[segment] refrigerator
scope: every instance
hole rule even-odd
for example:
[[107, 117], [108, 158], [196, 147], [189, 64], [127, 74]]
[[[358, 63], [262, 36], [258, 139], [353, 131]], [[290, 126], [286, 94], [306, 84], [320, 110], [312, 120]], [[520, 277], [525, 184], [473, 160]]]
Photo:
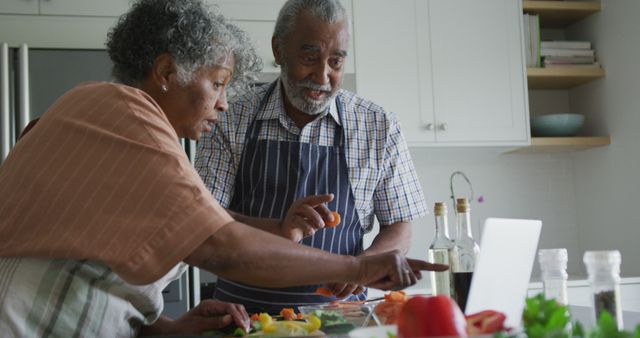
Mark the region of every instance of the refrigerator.
[[[42, 115], [55, 100], [67, 91], [80, 83], [88, 81], [111, 81], [111, 62], [106, 50], [56, 49], [29, 48], [26, 44], [11, 47], [6, 43], [0, 43], [0, 165], [15, 144], [17, 138], [28, 122]], [[200, 302], [200, 278], [198, 269], [189, 268], [188, 272], [168, 286], [163, 292], [165, 303], [164, 315], [175, 318]], [[183, 146], [192, 161], [195, 154], [196, 146], [195, 141], [181, 140]]]

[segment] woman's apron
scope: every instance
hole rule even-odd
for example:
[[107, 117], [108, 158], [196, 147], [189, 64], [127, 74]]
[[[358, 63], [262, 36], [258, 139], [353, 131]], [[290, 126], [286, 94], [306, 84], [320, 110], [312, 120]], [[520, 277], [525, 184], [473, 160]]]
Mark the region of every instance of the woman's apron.
[[[364, 233], [356, 210], [354, 197], [348, 177], [348, 170], [344, 147], [344, 133], [341, 125], [336, 125], [333, 146], [321, 146], [308, 143], [267, 140], [257, 140], [263, 120], [254, 119], [246, 133], [246, 141], [235, 181], [235, 193], [229, 208], [244, 215], [257, 217], [283, 219], [293, 201], [311, 195], [333, 193], [335, 197], [328, 205], [328, 209], [340, 212], [342, 221], [336, 228], [324, 228], [316, 232], [313, 236], [304, 238], [301, 242], [306, 245], [341, 255], [359, 255], [363, 249], [362, 238]], [[294, 307], [309, 304], [325, 303], [335, 299], [315, 294], [315, 290], [322, 285], [313, 285], [276, 289], [255, 287], [219, 278], [214, 297], [219, 300], [244, 304], [249, 313], [261, 312], [278, 313], [284, 307]], [[265, 106], [268, 99], [279, 82], [274, 82], [267, 91], [258, 108], [258, 114]], [[336, 101], [340, 122], [344, 121], [341, 101], [336, 97]], [[349, 300], [362, 300], [366, 298], [366, 292], [346, 299]], [[290, 273], [284, 270], [274, 272], [274, 274]], [[322, 262], [309, 262], [309, 264], [322, 264]]]

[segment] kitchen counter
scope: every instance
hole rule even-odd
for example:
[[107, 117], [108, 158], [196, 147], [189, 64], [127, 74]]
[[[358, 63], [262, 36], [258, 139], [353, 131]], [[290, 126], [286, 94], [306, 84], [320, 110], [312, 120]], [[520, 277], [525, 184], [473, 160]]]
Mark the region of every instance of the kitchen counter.
[[[568, 288], [569, 305], [587, 307], [592, 306], [592, 296], [589, 281], [583, 276], [571, 276], [567, 282]], [[620, 283], [622, 308], [626, 311], [640, 312], [640, 277], [623, 277]], [[428, 274], [425, 274], [423, 279], [418, 281], [418, 283], [404, 290], [409, 295], [423, 294], [430, 295], [431, 291]], [[528, 290], [528, 296], [532, 296], [542, 292], [542, 283], [539, 279], [535, 279], [530, 282]], [[381, 297], [388, 292], [376, 289], [369, 289], [368, 298], [376, 298]]]

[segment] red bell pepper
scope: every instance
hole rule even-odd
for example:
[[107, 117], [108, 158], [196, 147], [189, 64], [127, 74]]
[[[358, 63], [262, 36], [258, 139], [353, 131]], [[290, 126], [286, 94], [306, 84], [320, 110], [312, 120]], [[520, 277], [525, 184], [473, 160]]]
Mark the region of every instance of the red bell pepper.
[[400, 316], [398, 318], [398, 338], [435, 337], [449, 336], [462, 337], [467, 337], [466, 324], [464, 315], [456, 303], [449, 297], [441, 295], [431, 297], [415, 296], [411, 298], [403, 305]]
[[477, 313], [466, 316], [467, 327], [467, 331], [470, 335], [489, 334], [497, 332], [505, 329], [504, 324], [506, 317], [504, 313], [496, 311], [490, 310], [486, 310]]

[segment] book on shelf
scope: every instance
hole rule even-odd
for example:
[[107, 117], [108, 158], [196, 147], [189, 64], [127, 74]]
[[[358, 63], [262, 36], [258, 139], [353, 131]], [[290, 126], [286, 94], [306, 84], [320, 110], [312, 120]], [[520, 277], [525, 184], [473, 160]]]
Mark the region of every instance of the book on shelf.
[[541, 41], [541, 49], [570, 49], [587, 50], [591, 49], [591, 42], [587, 41]]
[[574, 63], [581, 64], [592, 63], [596, 61], [595, 56], [591, 55], [593, 56], [545, 56], [544, 59], [547, 63], [553, 63], [551, 62], [560, 63]]
[[567, 67], [578, 68], [601, 68], [601, 66], [598, 62], [586, 63], [561, 62], [556, 62], [550, 61], [544, 60], [546, 61], [543, 61], [544, 68], [563, 68]]
[[579, 57], [594, 57], [594, 50], [590, 49], [570, 49], [548, 48], [542, 48], [540, 54], [544, 57], [552, 56]]
[[541, 67], [540, 48], [540, 31], [539, 16], [530, 14], [523, 14], [524, 37], [525, 51], [526, 61], [527, 67]]

